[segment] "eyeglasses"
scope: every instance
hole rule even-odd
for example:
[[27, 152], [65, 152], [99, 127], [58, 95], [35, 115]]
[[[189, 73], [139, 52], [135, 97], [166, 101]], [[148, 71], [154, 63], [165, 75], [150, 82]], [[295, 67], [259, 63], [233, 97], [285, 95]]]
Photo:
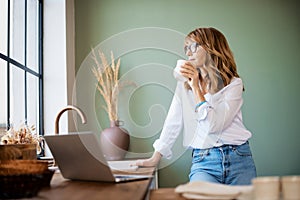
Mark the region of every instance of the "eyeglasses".
[[192, 53], [195, 53], [197, 50], [199, 45], [200, 47], [200, 44], [199, 44], [195, 42], [196, 43], [193, 43], [189, 45], [184, 47], [184, 51], [186, 55], [189, 49]]

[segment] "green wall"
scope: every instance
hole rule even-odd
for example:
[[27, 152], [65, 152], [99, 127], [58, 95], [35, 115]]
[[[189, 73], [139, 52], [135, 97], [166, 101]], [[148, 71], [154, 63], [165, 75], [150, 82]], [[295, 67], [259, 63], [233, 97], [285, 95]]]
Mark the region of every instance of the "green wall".
[[[216, 0], [205, 1], [201, 0], [155, 0], [151, 1], [141, 0], [75, 0], [76, 52], [76, 70], [79, 72], [83, 62], [90, 52], [92, 47], [101, 46], [102, 50], [118, 52], [120, 49], [128, 47], [130, 51], [123, 50], [120, 54], [121, 60], [121, 75], [124, 79], [137, 81], [137, 87], [120, 96], [128, 100], [121, 103], [120, 114], [121, 120], [125, 121], [125, 127], [132, 134], [130, 151], [146, 153], [152, 151], [152, 143], [158, 137], [174, 91], [175, 81], [172, 77], [172, 69], [177, 59], [183, 56], [181, 50], [183, 42], [183, 36], [197, 27], [206, 26], [215, 27], [223, 32], [227, 38], [235, 56], [239, 72], [245, 83], [243, 115], [246, 126], [254, 133], [250, 142], [257, 167], [258, 175], [277, 175], [300, 174], [300, 159], [298, 147], [299, 140], [300, 108], [298, 103], [300, 98], [299, 89], [300, 81], [298, 77], [300, 72], [298, 59], [300, 51], [300, 22], [297, 14], [298, 8], [296, 1], [264, 0], [266, 1]], [[160, 187], [173, 187], [179, 184], [187, 182], [192, 152], [182, 149], [180, 137], [174, 148], [176, 156], [170, 161], [163, 160], [159, 174], [159, 181]], [[95, 92], [95, 112], [97, 116], [94, 120], [102, 127], [108, 127], [108, 117], [101, 107], [101, 101]], [[104, 43], [119, 36], [123, 38], [110, 46]], [[136, 41], [141, 43], [136, 46], [144, 47], [140, 49], [129, 46]], [[150, 31], [150, 35], [138, 33], [144, 28]], [[169, 50], [157, 48], [164, 42]], [[93, 87], [83, 82], [79, 83], [83, 88]]]

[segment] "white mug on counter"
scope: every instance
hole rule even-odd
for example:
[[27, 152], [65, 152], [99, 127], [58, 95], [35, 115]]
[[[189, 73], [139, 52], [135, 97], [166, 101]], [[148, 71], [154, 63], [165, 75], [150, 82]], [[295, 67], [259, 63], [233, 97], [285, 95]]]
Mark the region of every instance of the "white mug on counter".
[[254, 199], [257, 200], [280, 200], [278, 199], [287, 200], [300, 200], [300, 176], [296, 175], [290, 176], [282, 176], [281, 178], [278, 176], [272, 176], [258, 177], [253, 179], [252, 181], [253, 187], [253, 191]]
[[300, 176], [284, 176], [281, 178], [282, 194], [283, 200], [300, 200]]
[[263, 177], [259, 177], [252, 179], [254, 199], [257, 200], [279, 200], [280, 198], [280, 177], [278, 176], [267, 176]]

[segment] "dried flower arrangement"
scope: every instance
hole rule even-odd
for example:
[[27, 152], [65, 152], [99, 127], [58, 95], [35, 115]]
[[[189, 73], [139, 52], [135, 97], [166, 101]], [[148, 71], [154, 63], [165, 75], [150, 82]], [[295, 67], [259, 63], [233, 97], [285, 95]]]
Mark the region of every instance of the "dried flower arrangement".
[[104, 54], [100, 51], [98, 51], [98, 56], [100, 57], [101, 63], [98, 61], [97, 56], [94, 49], [92, 49], [92, 57], [96, 65], [97, 66], [92, 69], [94, 75], [98, 81], [97, 85], [97, 89], [103, 98], [107, 106], [103, 106], [106, 111], [108, 114], [110, 121], [117, 121], [118, 119], [118, 96], [120, 91], [123, 86], [131, 83], [123, 81], [121, 82], [119, 79], [120, 57], [117, 61], [117, 63], [115, 63], [115, 61], [113, 53], [111, 51], [111, 64], [109, 64]]
[[30, 126], [24, 125], [17, 130], [16, 130], [12, 127], [7, 131], [5, 135], [1, 137], [1, 144], [7, 145], [10, 144], [36, 144], [38, 154], [41, 150], [41, 146], [40, 145], [43, 140], [43, 138], [42, 136], [38, 136], [35, 131], [36, 130], [34, 125]]

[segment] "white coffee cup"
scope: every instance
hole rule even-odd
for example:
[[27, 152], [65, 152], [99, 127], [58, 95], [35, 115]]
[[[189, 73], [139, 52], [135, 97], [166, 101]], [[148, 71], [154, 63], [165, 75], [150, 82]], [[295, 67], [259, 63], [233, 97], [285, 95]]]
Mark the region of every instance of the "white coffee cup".
[[281, 180], [282, 186], [282, 195], [284, 200], [300, 200], [300, 176], [283, 176]]
[[278, 200], [280, 197], [280, 177], [276, 176], [266, 176], [264, 177], [259, 177], [252, 179], [253, 189], [254, 195], [253, 195], [255, 200]]
[[181, 81], [184, 82], [188, 80], [187, 78], [182, 75], [180, 71], [181, 71], [181, 67], [188, 61], [185, 60], [177, 60], [177, 63], [173, 73], [174, 76], [177, 81]]

